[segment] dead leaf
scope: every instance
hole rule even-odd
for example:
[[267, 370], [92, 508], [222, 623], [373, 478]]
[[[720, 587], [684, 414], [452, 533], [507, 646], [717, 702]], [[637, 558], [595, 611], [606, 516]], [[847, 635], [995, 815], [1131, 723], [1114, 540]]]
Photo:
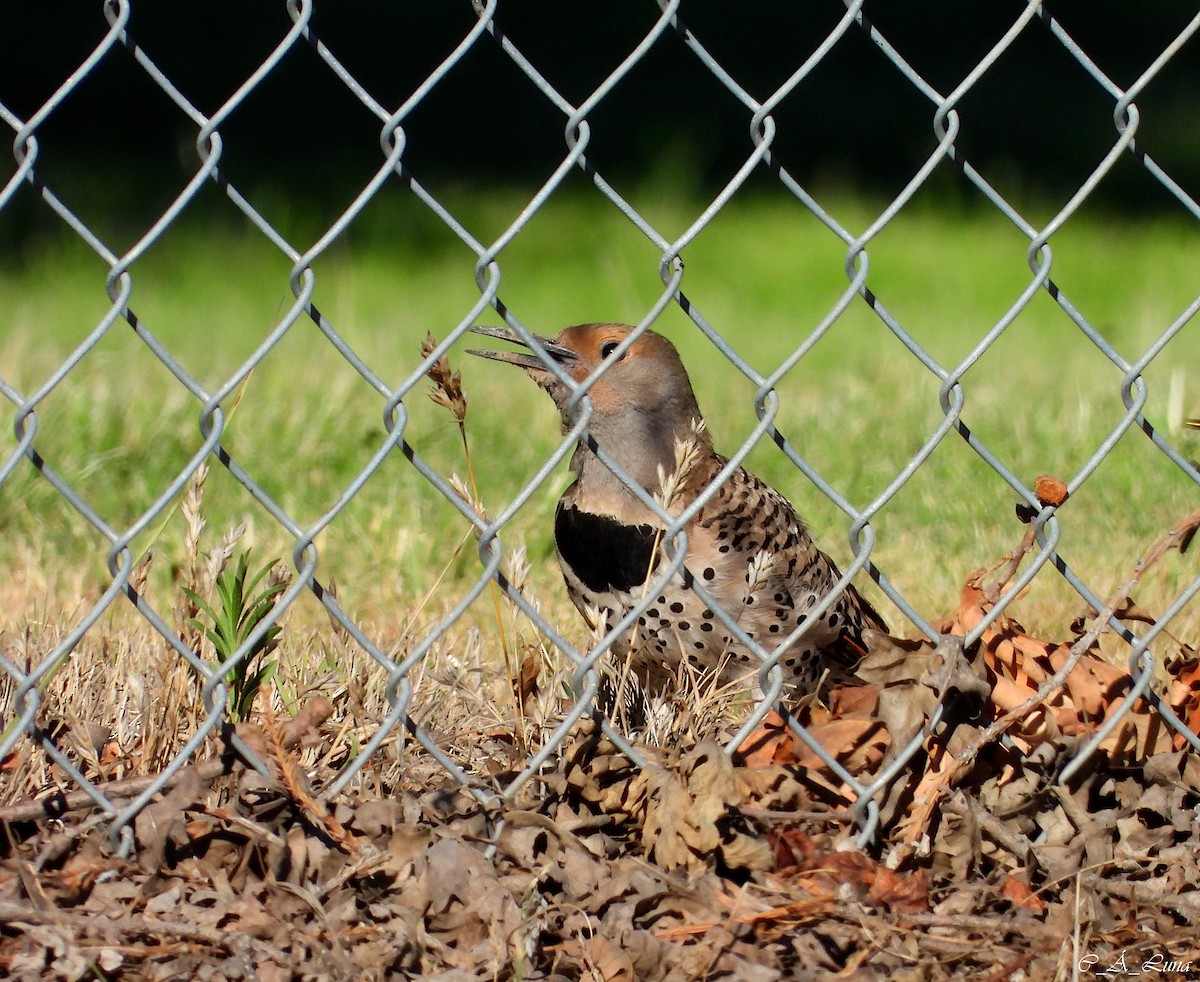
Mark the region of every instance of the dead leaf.
[[794, 763], [793, 736], [783, 717], [778, 711], [773, 708], [757, 729], [752, 732], [735, 751], [735, 758], [743, 767], [763, 767], [774, 764]]
[[1037, 893], [1033, 891], [1024, 883], [1013, 875], [1007, 875], [1001, 886], [1001, 895], [1011, 901], [1015, 906], [1039, 912], [1044, 911], [1047, 907]]
[[599, 982], [636, 982], [637, 978], [632, 958], [622, 947], [603, 935], [593, 935], [588, 937], [570, 938], [547, 949], [566, 956], [591, 970], [586, 977]]
[[1041, 475], [1036, 478], [1034, 484], [1034, 492], [1039, 501], [1044, 505], [1055, 506], [1061, 505], [1068, 497], [1067, 485], [1060, 479], [1051, 475]]
[[516, 681], [516, 695], [519, 703], [525, 712], [529, 713], [537, 698], [539, 689], [539, 668], [537, 660], [532, 652], [528, 652], [522, 661], [520, 669], [519, 677]]
[[717, 862], [734, 867], [765, 868], [770, 864], [769, 848], [764, 840], [737, 828], [736, 806], [741, 800], [741, 793], [733, 772], [733, 762], [716, 741], [704, 741], [682, 759], [677, 770], [652, 763], [641, 772], [644, 784], [643, 833], [649, 856], [666, 869], [682, 867], [697, 873]]
[[929, 911], [929, 890], [925, 870], [919, 869], [907, 876], [903, 876], [881, 865], [876, 864], [867, 895], [868, 902], [884, 907], [895, 914], [914, 914]]

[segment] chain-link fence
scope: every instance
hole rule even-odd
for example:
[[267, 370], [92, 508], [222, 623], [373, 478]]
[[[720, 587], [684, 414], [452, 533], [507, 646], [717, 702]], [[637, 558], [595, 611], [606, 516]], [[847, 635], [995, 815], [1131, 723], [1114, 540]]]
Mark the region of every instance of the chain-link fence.
[[[593, 712], [607, 640], [581, 647], [576, 623], [552, 623], [501, 574], [503, 530], [570, 452], [591, 411], [581, 391], [576, 427], [501, 513], [485, 517], [409, 444], [408, 407], [437, 359], [455, 349], [471, 325], [502, 320], [527, 341], [531, 328], [501, 298], [502, 255], [565, 183], [585, 176], [590, 194], [621, 215], [657, 250], [662, 291], [636, 327], [648, 330], [668, 308], [677, 307], [753, 386], [758, 424], [731, 456], [736, 464], [765, 437], [775, 440], [797, 471], [848, 516], [853, 557], [838, 590], [857, 574], [870, 575], [915, 630], [946, 647], [973, 645], [1016, 595], [1038, 575], [1062, 576], [1096, 612], [1106, 608], [1092, 584], [1058, 554], [1060, 501], [1046, 502], [966, 425], [964, 377], [1035, 298], [1048, 296], [1073, 328], [1115, 366], [1124, 413], [1065, 486], [1068, 497], [1083, 487], [1124, 434], [1139, 431], [1181, 474], [1200, 484], [1200, 473], [1143, 413], [1149, 396], [1144, 371], [1191, 321], [1200, 297], [1181, 309], [1139, 356], [1127, 360], [1053, 281], [1051, 242], [1120, 162], [1132, 159], [1165, 193], [1173, 211], [1200, 220], [1200, 206], [1141, 143], [1138, 100], [1200, 29], [1195, 15], [1129, 86], [1118, 86], [1038, 1], [1023, 6], [970, 72], [948, 92], [939, 90], [864, 16], [862, 1], [847, 4], [821, 45], [795, 57], [793, 72], [774, 92], [752, 96], [686, 25], [680, 3], [662, 2], [654, 24], [603, 81], [582, 99], [569, 99], [507, 33], [498, 0], [474, 3], [475, 22], [449, 55], [399, 103], [386, 104], [346, 66], [354, 60], [327, 45], [314, 29], [312, 0], [287, 2], [291, 26], [266, 58], [219, 108], [206, 114], [152, 57], [153, 43], [133, 30], [130, 0], [103, 3], [108, 32], [37, 111], [20, 117], [0, 102], [0, 115], [13, 133], [13, 165], [0, 194], [0, 212], [36, 201], [37, 220], [66, 229], [105, 263], [109, 308], [92, 330], [36, 388], [24, 392], [0, 377], [17, 443], [0, 464], [0, 486], [30, 468], [104, 539], [110, 580], [104, 592], [36, 664], [20, 664], [9, 650], [0, 659], [11, 689], [0, 752], [43, 753], [110, 818], [114, 840], [129, 849], [133, 819], [230, 717], [229, 671], [244, 663], [298, 598], [311, 593], [343, 632], [386, 671], [389, 711], [324, 795], [340, 794], [397, 728], [406, 728], [443, 769], [483, 802], [510, 799], [546, 764], [581, 717]], [[1011, 589], [965, 638], [944, 637], [872, 561], [876, 519], [944, 441], [963, 441], [1032, 511], [1038, 549]], [[494, 582], [571, 664], [577, 699], [520, 772], [499, 786], [472, 778], [411, 716], [414, 667]], [[878, 495], [867, 502], [850, 502], [777, 431], [778, 385], [852, 307], [863, 303], [937, 383], [941, 420]], [[202, 681], [203, 721], [170, 763], [130, 801], [117, 803], [62, 750], [43, 714], [43, 687], [107, 612], [128, 604], [158, 633], [169, 657], [184, 660]], [[472, 252], [479, 300], [443, 331], [443, 339], [399, 385], [364, 359], [314, 303], [314, 264], [385, 189], [411, 196]], [[351, 617], [318, 572], [318, 540], [387, 463], [402, 458], [473, 526], [482, 562], [471, 588], [399, 658]], [[685, 252], [751, 179], [765, 179], [812, 214], [843, 247], [845, 290], [817, 323], [798, 327], [791, 354], [769, 373], [758, 372], [682, 288]], [[219, 665], [207, 662], [137, 587], [135, 540], [169, 513], [203, 464], [223, 469], [284, 531], [292, 547], [294, 574], [267, 614]], [[168, 349], [131, 303], [138, 263], [212, 187], [288, 261], [294, 301], [245, 361], [217, 387], [205, 387]], [[72, 469], [42, 450], [41, 408], [49, 396], [73, 384], [73, 372], [106, 335], [126, 325], [199, 406], [198, 437], [187, 461], [131, 524], [113, 523], [67, 475]], [[1009, 306], [958, 364], [939, 361], [888, 308], [888, 298], [867, 286], [872, 244], [938, 172], [957, 169], [974, 203], [999, 213], [1027, 241], [1028, 281]], [[386, 431], [373, 443], [370, 460], [319, 519], [305, 525], [265, 488], [254, 467], [223, 441], [239, 388], [307, 318], [326, 340], [324, 358], [351, 366], [382, 399]], [[670, 238], [630, 203], [592, 157], [593, 116], [648, 56], [664, 46], [684, 56], [735, 99], [751, 138], [745, 160], [683, 233]], [[287, 59], [308, 58], [375, 117], [380, 151], [376, 170], [347, 207], [306, 249], [291, 242], [266, 219], [252, 192], [225, 173], [225, 125]], [[845, 226], [787, 168], [775, 152], [778, 107], [796, 97], [849, 37], [868, 38], [897, 81], [923, 99], [933, 136], [927, 154], [900, 191], [859, 233]], [[99, 67], [116, 58], [130, 62], [174, 106], [198, 157], [191, 179], [131, 248], [115, 252], [58, 190], [38, 135]], [[965, 156], [960, 105], [1026, 32], [1042, 32], [1053, 41], [1064, 68], [1083, 71], [1111, 103], [1112, 143], [1062, 207], [1044, 222], [1029, 221]], [[452, 80], [487, 86], [472, 75], [469, 55], [489, 45], [534, 85], [528, 94], [559, 113], [565, 148], [545, 169], [553, 171], [513, 222], [490, 241], [475, 237], [448, 204], [422, 183], [405, 125], [413, 112]], [[1200, 589], [1194, 576], [1152, 626], [1138, 635], [1114, 616], [1110, 626], [1125, 641], [1133, 684], [1122, 709], [1097, 730], [1059, 777], [1066, 781], [1142, 695], [1187, 742], [1200, 750], [1200, 740], [1154, 692], [1151, 643]], [[796, 733], [853, 789], [863, 838], [877, 834], [878, 802], [891, 781], [921, 747], [920, 733], [868, 781], [848, 773], [795, 722]], [[759, 648], [767, 694], [781, 691], [774, 658]], [[731, 748], [764, 719], [773, 702], [766, 698], [750, 713]], [[642, 759], [623, 734], [606, 722], [607, 735], [635, 761]], [[239, 752], [252, 763], [256, 753], [231, 734]], [[661, 511], [669, 542], [679, 522]], [[683, 561], [679, 554], [660, 574], [669, 577]]]

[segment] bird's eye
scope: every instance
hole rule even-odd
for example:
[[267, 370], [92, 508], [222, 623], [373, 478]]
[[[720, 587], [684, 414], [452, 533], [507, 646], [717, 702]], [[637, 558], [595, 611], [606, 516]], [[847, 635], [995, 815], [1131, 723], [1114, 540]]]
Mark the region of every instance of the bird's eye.
[[608, 358], [616, 349], [619, 345], [618, 340], [607, 340], [601, 344], [599, 352], [602, 359]]

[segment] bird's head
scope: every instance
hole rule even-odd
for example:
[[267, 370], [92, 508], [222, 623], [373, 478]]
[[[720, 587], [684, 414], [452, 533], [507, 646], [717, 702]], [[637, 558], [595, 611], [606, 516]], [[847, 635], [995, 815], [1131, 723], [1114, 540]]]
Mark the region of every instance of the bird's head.
[[[594, 323], [569, 327], [553, 338], [534, 337], [565, 374], [579, 384], [605, 363], [605, 373], [588, 389], [595, 417], [607, 417], [611, 422], [623, 417], [642, 417], [665, 429], [687, 428], [700, 414], [688, 375], [674, 346], [664, 336], [645, 330], [625, 351], [617, 351], [634, 330], [627, 324]], [[494, 350], [474, 350], [469, 353], [522, 367], [534, 381], [551, 395], [561, 412], [565, 412], [572, 391], [552, 373], [538, 357], [531, 353]], [[524, 345], [520, 337], [509, 328], [473, 327], [471, 332]]]
[[[687, 373], [674, 346], [664, 337], [647, 329], [622, 351], [621, 347], [634, 330], [629, 324], [595, 323], [568, 327], [553, 338], [534, 337], [563, 373], [579, 384], [604, 364], [604, 372], [587, 391], [594, 410], [587, 426], [595, 441], [638, 473], [662, 464], [669, 470], [673, 461], [676, 441], [692, 436], [694, 422], [702, 418]], [[492, 350], [474, 350], [472, 354], [519, 366], [552, 397], [564, 418], [564, 428], [572, 425], [567, 415], [572, 390], [552, 373], [535, 353]], [[513, 329], [494, 327], [472, 327], [472, 332], [527, 346]]]

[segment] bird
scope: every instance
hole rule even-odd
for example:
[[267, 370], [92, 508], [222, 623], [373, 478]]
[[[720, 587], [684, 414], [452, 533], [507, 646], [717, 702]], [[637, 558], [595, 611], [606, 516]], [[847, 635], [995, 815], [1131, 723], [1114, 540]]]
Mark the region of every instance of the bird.
[[[657, 568], [669, 562], [664, 535], [665, 524], [595, 453], [598, 446], [650, 496], [658, 495], [670, 515], [679, 515], [715, 480], [728, 461], [715, 450], [687, 372], [673, 343], [647, 328], [621, 349], [635, 329], [627, 324], [589, 323], [566, 328], [553, 338], [532, 335], [561, 372], [578, 384], [604, 366], [588, 393], [593, 411], [569, 464], [575, 478], [559, 499], [554, 518], [554, 544], [570, 598], [592, 630], [609, 628], [638, 604], [646, 605], [630, 628], [610, 649], [652, 695], [676, 690], [682, 664], [730, 683], [756, 675], [763, 663], [727, 627], [693, 588], [698, 583], [766, 653], [811, 619], [813, 610], [832, 590], [842, 575], [832, 559], [819, 549], [786, 497], [742, 467], [735, 468], [686, 525], [687, 549], [682, 568], [650, 595]], [[822, 683], [852, 682], [854, 669], [867, 651], [866, 631], [888, 631], [882, 616], [849, 584], [779, 660], [788, 692], [801, 695], [818, 691]], [[575, 425], [568, 417], [573, 390], [532, 353], [487, 349], [469, 353], [519, 367], [552, 398], [562, 416], [564, 434]], [[511, 328], [475, 326], [471, 332], [529, 347]], [[663, 494], [673, 475], [678, 479], [669, 499]]]

